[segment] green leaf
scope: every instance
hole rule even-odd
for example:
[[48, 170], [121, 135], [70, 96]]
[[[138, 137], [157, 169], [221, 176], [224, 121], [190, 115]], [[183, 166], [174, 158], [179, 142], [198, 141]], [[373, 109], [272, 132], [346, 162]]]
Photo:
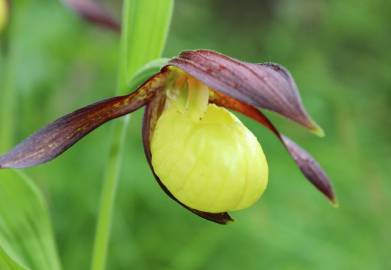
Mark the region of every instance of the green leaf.
[[20, 266], [23, 265], [32, 270], [53, 270], [60, 269], [60, 265], [54, 240], [47, 207], [39, 191], [34, 185], [32, 181], [26, 175], [19, 172], [8, 170], [0, 170], [0, 269], [26, 269]]
[[121, 42], [121, 62], [119, 84], [119, 90], [124, 91], [129, 80], [141, 67], [150, 61], [160, 57], [164, 48], [169, 28], [173, 7], [173, 0], [128, 0], [124, 2], [122, 31]]
[[166, 58], [161, 58], [150, 61], [141, 68], [135, 74], [130, 81], [128, 88], [131, 92], [134, 90], [148, 79], [161, 70], [161, 68], [167, 64], [170, 59]]
[[19, 263], [14, 260], [0, 247], [0, 269], [5, 270], [26, 270], [26, 268], [21, 266]]

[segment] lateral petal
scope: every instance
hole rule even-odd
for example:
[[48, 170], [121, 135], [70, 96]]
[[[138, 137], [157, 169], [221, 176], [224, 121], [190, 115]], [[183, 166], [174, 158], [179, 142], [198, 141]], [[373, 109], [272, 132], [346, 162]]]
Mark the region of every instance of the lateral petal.
[[155, 75], [146, 82], [135, 91], [128, 95], [111, 98], [92, 104], [62, 117], [30, 136], [4, 155], [0, 157], [0, 168], [22, 168], [34, 166], [47, 162], [53, 159], [64, 152], [73, 145], [89, 133], [101, 125], [111, 120], [130, 113], [145, 105], [154, 94], [156, 88], [160, 87], [164, 84], [166, 77], [166, 73], [162, 72]]

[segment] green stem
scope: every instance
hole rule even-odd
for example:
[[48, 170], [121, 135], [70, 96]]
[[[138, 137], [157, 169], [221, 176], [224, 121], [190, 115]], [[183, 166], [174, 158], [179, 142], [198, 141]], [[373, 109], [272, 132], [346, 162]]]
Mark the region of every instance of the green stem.
[[93, 254], [92, 269], [95, 270], [101, 270], [105, 269], [107, 254], [108, 244], [110, 236], [111, 221], [112, 219], [114, 203], [122, 158], [122, 150], [127, 127], [130, 118], [126, 116], [124, 121], [116, 123], [112, 134], [112, 144], [110, 148], [110, 152], [105, 174], [99, 214], [95, 239]]
[[[170, 22], [173, 6], [173, 0], [124, 0], [123, 5], [122, 26], [119, 70], [117, 94], [124, 94], [128, 89], [128, 85], [129, 81], [142, 66], [154, 59], [159, 58], [163, 50]], [[113, 131], [109, 156], [103, 181], [103, 188], [95, 238], [94, 245], [91, 270], [104, 270], [106, 265], [108, 245], [110, 237], [110, 232], [117, 186], [119, 178], [120, 166], [122, 162], [122, 150], [124, 147], [124, 137], [129, 121], [129, 116], [125, 116], [123, 121], [116, 122]]]
[[[108, 247], [110, 236], [111, 226], [117, 187], [119, 179], [120, 168], [122, 161], [122, 152], [124, 141], [126, 131], [130, 117], [126, 116], [123, 121], [116, 122], [113, 127], [109, 152], [108, 160], [106, 165], [101, 197], [100, 207], [97, 224], [94, 243], [91, 270], [104, 270], [106, 265]], [[120, 46], [120, 57], [118, 83], [116, 94], [120, 94], [121, 90], [126, 85], [125, 78], [127, 63], [127, 52], [126, 48], [127, 38], [127, 6], [129, 1], [124, 1], [123, 6], [123, 11], [122, 28]]]

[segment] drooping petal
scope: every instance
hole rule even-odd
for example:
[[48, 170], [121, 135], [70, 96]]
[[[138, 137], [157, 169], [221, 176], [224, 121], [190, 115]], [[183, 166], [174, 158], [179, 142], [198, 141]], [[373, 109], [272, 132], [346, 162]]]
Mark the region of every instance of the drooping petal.
[[118, 32], [122, 29], [121, 28], [119, 21], [110, 14], [102, 5], [95, 1], [89, 0], [63, 0], [66, 5], [67, 5], [80, 15], [82, 17], [87, 20], [95, 24], [109, 29]]
[[304, 108], [295, 82], [289, 72], [281, 66], [276, 64], [256, 64], [240, 61], [226, 56], [213, 51], [204, 50], [182, 52], [178, 57], [172, 59], [168, 65], [177, 67], [219, 92], [252, 106], [270, 110], [278, 113], [304, 126], [314, 132], [321, 133], [321, 129], [316, 124], [310, 117]]
[[146, 105], [143, 122], [143, 127], [142, 131], [144, 148], [145, 154], [153, 174], [155, 178], [160, 186], [169, 197], [181, 205], [195, 214], [205, 219], [221, 224], [225, 224], [233, 220], [228, 213], [210, 213], [197, 210], [188, 207], [175, 198], [170, 192], [163, 184], [158, 177], [155, 172], [151, 162], [152, 158], [150, 145], [151, 137], [157, 121], [164, 107], [165, 100], [165, 96], [161, 93], [157, 92], [151, 101]]
[[302, 172], [310, 182], [334, 204], [336, 204], [336, 198], [329, 178], [320, 166], [310, 154], [284, 135], [280, 133], [270, 121], [261, 111], [250, 105], [217, 92], [213, 92], [210, 102], [212, 102], [216, 104], [241, 113], [258, 122], [273, 132], [283, 144], [290, 154]]
[[320, 191], [334, 204], [336, 204], [336, 200], [331, 183], [327, 175], [322, 169], [316, 160], [306, 151], [286, 136], [281, 134], [281, 139], [298, 166], [303, 173], [316, 187]]
[[145, 105], [155, 92], [155, 90], [163, 85], [166, 77], [166, 73], [158, 73], [144, 84], [136, 91], [128, 95], [107, 99], [85, 107], [60, 118], [34, 134], [19, 144], [8, 153], [0, 157], [0, 168], [21, 168], [35, 166], [49, 161], [61, 154], [86, 135], [101, 125], [111, 120], [130, 113]]

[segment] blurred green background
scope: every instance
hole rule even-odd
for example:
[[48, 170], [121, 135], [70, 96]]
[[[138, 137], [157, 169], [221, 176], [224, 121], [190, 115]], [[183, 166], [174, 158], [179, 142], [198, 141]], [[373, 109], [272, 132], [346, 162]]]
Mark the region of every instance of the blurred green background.
[[[242, 118], [261, 141], [270, 166], [270, 185], [261, 200], [249, 209], [233, 213], [234, 223], [224, 227], [205, 221], [186, 211], [168, 198], [156, 184], [145, 160], [141, 140], [141, 111], [134, 114], [130, 124], [116, 206], [109, 254], [108, 269], [288, 269], [391, 269], [391, 116], [391, 36], [390, 31], [391, 1], [385, 0], [242, 0], [177, 0], [171, 30], [164, 55], [170, 57], [185, 49], [208, 48], [251, 62], [277, 62], [288, 68], [295, 77], [307, 109], [326, 131], [326, 138], [318, 139], [297, 126], [271, 114], [278, 127], [314, 155], [333, 180], [340, 206], [335, 209], [307, 182], [277, 139], [262, 127], [247, 119]], [[58, 1], [14, 1], [17, 14], [12, 49], [15, 54], [13, 87], [18, 98], [15, 143], [59, 116], [100, 99], [112, 96], [115, 90], [118, 58], [118, 36], [84, 22]], [[110, 123], [92, 133], [65, 154], [51, 163], [26, 171], [33, 176], [49, 203], [55, 235], [64, 269], [87, 269], [89, 265], [103, 174], [109, 146]], [[120, 14], [121, 0], [103, 2], [116, 14]]]

